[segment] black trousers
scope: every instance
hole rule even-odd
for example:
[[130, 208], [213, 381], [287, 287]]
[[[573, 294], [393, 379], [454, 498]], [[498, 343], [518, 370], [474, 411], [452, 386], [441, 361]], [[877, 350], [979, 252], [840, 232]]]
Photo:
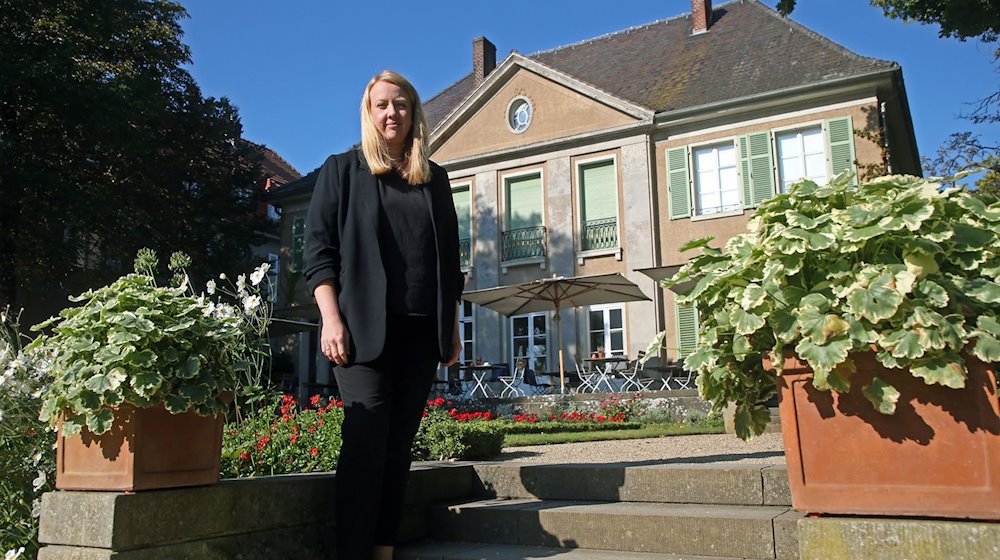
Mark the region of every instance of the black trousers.
[[342, 444], [336, 472], [335, 497], [336, 548], [338, 560], [370, 560], [373, 545], [394, 545], [402, 511], [402, 503], [411, 461], [411, 447], [419, 425], [439, 359], [436, 318], [391, 315], [388, 319], [385, 349], [375, 361], [334, 368], [334, 372], [344, 406], [345, 417], [342, 426]]

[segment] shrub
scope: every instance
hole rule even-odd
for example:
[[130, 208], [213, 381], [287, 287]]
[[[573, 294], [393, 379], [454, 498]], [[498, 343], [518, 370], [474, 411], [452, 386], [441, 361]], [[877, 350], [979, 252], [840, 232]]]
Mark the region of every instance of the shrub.
[[503, 447], [504, 425], [495, 421], [490, 411], [460, 411], [449, 402], [439, 397], [434, 400], [428, 401], [421, 424], [414, 442], [412, 456], [414, 460], [482, 460], [498, 455]]
[[37, 551], [38, 508], [41, 494], [53, 488], [55, 465], [53, 449], [54, 436], [38, 415], [42, 388], [50, 363], [41, 353], [25, 353], [22, 349], [23, 338], [19, 333], [18, 317], [5, 308], [0, 311], [0, 474], [0, 528], [0, 551], [7, 551], [5, 557], [15, 558], [22, 554], [33, 558]]
[[321, 406], [321, 399], [318, 395], [311, 398], [309, 405], [303, 408], [298, 406], [291, 395], [284, 395], [273, 405], [262, 407], [238, 423], [227, 424], [223, 438], [222, 477], [245, 477], [335, 470], [341, 444], [340, 426], [343, 419], [342, 401], [332, 401]]

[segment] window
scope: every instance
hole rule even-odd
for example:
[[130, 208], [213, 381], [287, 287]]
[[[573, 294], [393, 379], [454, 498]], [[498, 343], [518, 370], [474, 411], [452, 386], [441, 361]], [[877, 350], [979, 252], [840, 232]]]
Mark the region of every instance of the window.
[[603, 350], [605, 356], [614, 355], [618, 356], [625, 355], [625, 332], [623, 319], [625, 306], [619, 305], [590, 306], [588, 324], [590, 349], [591, 353]]
[[271, 203], [267, 203], [267, 218], [275, 222], [280, 221], [281, 212], [280, 208]]
[[696, 214], [701, 215], [734, 211], [742, 209], [740, 198], [735, 146], [732, 142], [711, 146], [694, 148], [693, 153], [695, 188]]
[[531, 313], [511, 317], [511, 349], [512, 355], [511, 366], [514, 367], [520, 359], [525, 359], [528, 367], [537, 373], [543, 374], [548, 371], [547, 353], [547, 313]]
[[616, 170], [615, 159], [584, 163], [578, 166], [579, 188], [581, 203], [581, 249], [585, 251], [589, 250], [615, 248], [619, 246], [618, 236]]
[[533, 114], [533, 107], [528, 99], [520, 96], [514, 99], [509, 103], [507, 114], [508, 125], [511, 131], [517, 134], [524, 132], [530, 125]]
[[462, 346], [462, 351], [458, 361], [462, 363], [475, 359], [475, 341], [474, 334], [475, 330], [474, 319], [474, 303], [462, 300], [459, 309], [459, 334]]
[[827, 168], [824, 141], [821, 125], [801, 130], [782, 132], [776, 135], [778, 166], [780, 181], [780, 192], [786, 192], [789, 185], [803, 178], [808, 178], [820, 185], [827, 183]]
[[266, 286], [264, 289], [267, 296], [267, 300], [274, 304], [278, 303], [279, 278], [280, 266], [280, 255], [273, 253], [268, 253], [267, 257], [267, 261], [270, 266], [266, 275]]
[[303, 259], [305, 235], [305, 216], [300, 215], [294, 217], [292, 221], [291, 258], [291, 272], [302, 272], [303, 268]]
[[504, 179], [506, 194], [506, 209], [505, 216], [506, 228], [502, 235], [501, 254], [501, 261], [540, 258], [546, 255], [543, 209], [542, 181], [540, 173], [532, 173]]
[[690, 306], [676, 305], [676, 309], [677, 357], [684, 358], [692, 352], [693, 352], [698, 342], [698, 313], [696, 307]]
[[452, 188], [453, 199], [458, 221], [460, 252], [460, 261], [463, 269], [468, 269], [471, 265], [471, 185], [467, 183], [466, 184], [454, 186]]

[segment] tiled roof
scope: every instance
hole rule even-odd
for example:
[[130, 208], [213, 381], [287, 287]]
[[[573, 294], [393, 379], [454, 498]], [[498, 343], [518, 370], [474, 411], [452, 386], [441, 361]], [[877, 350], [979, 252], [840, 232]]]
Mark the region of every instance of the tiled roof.
[[[532, 59], [623, 99], [657, 112], [681, 109], [888, 69], [895, 67], [894, 63], [858, 55], [783, 16], [756, 0], [718, 4], [713, 11], [713, 22], [707, 33], [691, 35], [691, 19], [688, 13], [569, 45], [528, 55]], [[428, 123], [432, 129], [466, 98], [473, 89], [472, 73], [425, 103]]]
[[302, 176], [296, 169], [277, 153], [266, 146], [260, 145], [263, 155], [262, 168], [267, 176], [275, 180], [276, 183], [281, 184], [296, 180]]

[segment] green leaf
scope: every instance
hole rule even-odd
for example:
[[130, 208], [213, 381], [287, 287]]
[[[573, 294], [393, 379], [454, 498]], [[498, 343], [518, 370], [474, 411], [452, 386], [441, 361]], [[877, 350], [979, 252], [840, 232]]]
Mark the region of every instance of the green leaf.
[[84, 384], [84, 386], [99, 395], [107, 391], [110, 391], [114, 389], [112, 382], [107, 375], [102, 374], [98, 374], [88, 379]]
[[100, 435], [105, 433], [111, 429], [114, 418], [112, 411], [107, 408], [101, 408], [96, 413], [86, 414], [86, 423], [89, 430], [96, 435]]
[[734, 420], [735, 426], [735, 432], [737, 436], [744, 440], [750, 440], [755, 436], [763, 433], [770, 419], [770, 413], [767, 408], [759, 404], [739, 403], [736, 408]]
[[923, 378], [927, 384], [939, 384], [947, 387], [956, 388], [964, 387], [967, 374], [964, 364], [957, 356], [953, 356], [949, 359], [939, 355], [920, 359], [914, 361], [911, 367], [911, 373], [915, 376]]
[[977, 252], [988, 247], [994, 240], [996, 236], [993, 232], [960, 222], [952, 223], [952, 228], [955, 234], [952, 240], [953, 245], [956, 251], [965, 252]]
[[736, 359], [742, 361], [752, 349], [749, 339], [745, 336], [739, 335], [733, 336], [733, 343], [732, 350]]
[[752, 334], [765, 325], [765, 319], [759, 315], [738, 308], [733, 311], [732, 319], [735, 326], [736, 334], [747, 335]]
[[192, 403], [196, 404], [204, 402], [209, 398], [215, 396], [211, 394], [209, 386], [204, 384], [188, 384], [181, 386], [178, 392]]
[[181, 395], [173, 394], [165, 396], [164, 403], [164, 407], [173, 414], [179, 414], [189, 410], [191, 403], [187, 398]]
[[938, 272], [939, 268], [938, 264], [933, 255], [922, 253], [917, 253], [913, 252], [904, 255], [904, 261], [908, 269], [915, 277], [919, 279]]
[[864, 395], [880, 413], [890, 415], [895, 412], [897, 402], [900, 396], [900, 392], [892, 386], [886, 383], [880, 377], [874, 377], [871, 384], [863, 387], [862, 391]]
[[824, 334], [825, 315], [812, 306], [806, 306], [799, 312], [797, 322], [798, 327], [803, 336], [809, 338], [814, 344], [822, 344], [826, 342], [827, 338]]
[[930, 280], [921, 280], [916, 284], [915, 292], [924, 297], [926, 301], [934, 307], [940, 308], [948, 306], [949, 298], [947, 291], [939, 284]]
[[132, 378], [131, 385], [140, 395], [149, 396], [159, 389], [164, 380], [161, 374], [151, 370], [143, 370], [135, 373]]
[[61, 429], [63, 436], [68, 437], [80, 433], [85, 423], [86, 418], [84, 414], [69, 416], [63, 419], [61, 423]]
[[846, 360], [849, 352], [852, 347], [852, 341], [844, 336], [830, 340], [826, 345], [819, 345], [806, 338], [800, 340], [795, 349], [799, 356], [806, 360], [817, 373], [821, 370], [830, 371], [838, 365]]
[[966, 283], [967, 288], [965, 292], [967, 295], [987, 304], [995, 304], [1000, 303], [1000, 284], [985, 279], [977, 278]]
[[873, 322], [878, 322], [893, 316], [903, 300], [903, 295], [892, 287], [894, 279], [892, 274], [886, 271], [873, 280], [867, 287], [855, 286], [847, 296], [847, 302], [855, 314], [860, 315]]
[[972, 333], [976, 338], [976, 342], [972, 349], [972, 353], [980, 360], [987, 363], [993, 363], [1000, 362], [1000, 323], [993, 317], [983, 315], [978, 318], [977, 323], [977, 329]]
[[196, 356], [191, 356], [186, 359], [183, 364], [178, 367], [178, 376], [182, 379], [191, 379], [197, 376], [200, 370], [201, 360]]
[[917, 334], [910, 330], [895, 330], [884, 336], [879, 342], [880, 346], [890, 351], [893, 357], [914, 359], [923, 356], [925, 352], [924, 347], [920, 344], [920, 340]]
[[125, 358], [126, 361], [140, 367], [149, 367], [156, 361], [157, 357], [153, 351], [149, 349], [143, 349], [143, 350], [131, 352]]
[[109, 333], [108, 340], [108, 344], [115, 346], [121, 346], [130, 342], [134, 342], [140, 340], [141, 336], [134, 332], [119, 330], [114, 330]]

